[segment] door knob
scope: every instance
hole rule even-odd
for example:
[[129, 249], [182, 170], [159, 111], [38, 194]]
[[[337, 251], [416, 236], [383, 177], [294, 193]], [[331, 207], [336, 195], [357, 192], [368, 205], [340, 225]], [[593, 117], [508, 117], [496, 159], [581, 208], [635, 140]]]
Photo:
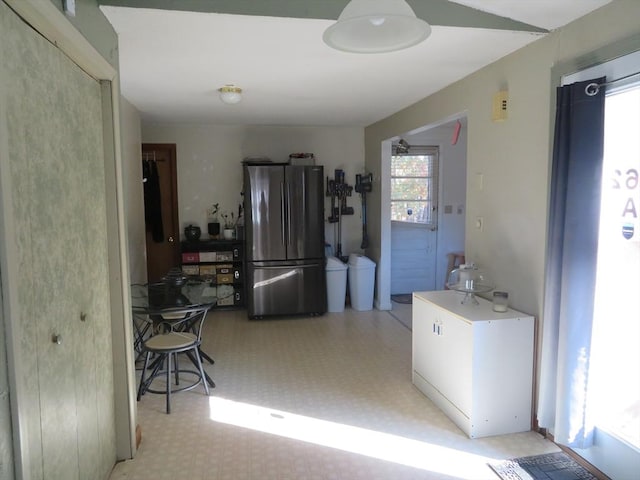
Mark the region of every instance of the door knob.
[[60, 345], [62, 342], [62, 336], [58, 334], [53, 334], [52, 337], [52, 342], [58, 345]]
[[174, 243], [174, 238], [173, 236], [169, 236], [168, 238], [168, 242], [170, 243]]

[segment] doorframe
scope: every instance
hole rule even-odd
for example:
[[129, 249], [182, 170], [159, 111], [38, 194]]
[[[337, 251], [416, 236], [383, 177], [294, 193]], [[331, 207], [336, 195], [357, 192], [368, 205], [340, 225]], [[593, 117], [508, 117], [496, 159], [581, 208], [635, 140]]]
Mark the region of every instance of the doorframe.
[[[383, 140], [380, 144], [381, 161], [380, 165], [380, 195], [381, 199], [380, 224], [380, 257], [377, 272], [377, 289], [376, 307], [382, 310], [391, 310], [391, 268], [390, 263], [392, 243], [391, 238], [391, 218], [389, 205], [391, 200], [391, 167], [392, 145], [393, 141], [401, 137], [414, 135], [421, 132], [425, 132], [441, 126], [449, 124], [464, 118], [468, 118], [468, 111], [461, 111], [434, 122], [413, 128], [407, 131], [398, 133]], [[439, 168], [438, 193], [439, 198], [438, 221], [438, 235], [437, 244], [441, 246], [441, 226], [443, 222], [443, 196], [444, 192], [443, 183], [442, 167], [440, 163]], [[468, 158], [468, 146], [464, 156]], [[466, 217], [466, 198], [465, 200], [465, 219]], [[439, 253], [437, 249], [436, 255]]]
[[[118, 72], [89, 42], [49, 0], [2, 0], [23, 20], [66, 55], [80, 68], [100, 83], [103, 108], [103, 126], [107, 219], [108, 230], [118, 233], [107, 238], [112, 333], [115, 422], [117, 459], [133, 458], [136, 451], [136, 435], [137, 408], [135, 394], [135, 381], [129, 283], [129, 271], [127, 254], [126, 222], [120, 137], [120, 90]], [[7, 365], [11, 395], [11, 412], [13, 436], [14, 465], [16, 478], [30, 479], [28, 464], [30, 453], [29, 437], [24, 418], [28, 414], [20, 400], [30, 394], [24, 381], [25, 373], [17, 360], [22, 339], [21, 331], [12, 321], [12, 314], [20, 310], [16, 285], [9, 279], [19, 276], [17, 245], [3, 240], [0, 250], [0, 271], [5, 272], [2, 289], [7, 345]], [[0, 223], [2, 236], [13, 227], [11, 215], [4, 214], [11, 203], [11, 186], [6, 176], [0, 174]], [[0, 158], [8, 155], [8, 145], [0, 140]], [[0, 125], [0, 139], [6, 138], [6, 125]]]
[[[174, 237], [173, 254], [173, 261], [176, 265], [180, 265], [180, 236], [179, 213], [178, 194], [177, 171], [177, 145], [174, 143], [144, 143], [143, 141], [141, 150], [144, 155], [144, 149], [151, 150], [166, 150], [169, 154], [169, 163], [171, 171], [171, 216], [175, 231], [168, 235]], [[147, 253], [146, 257], [147, 277], [149, 277], [149, 260], [150, 262], [148, 243], [148, 234], [145, 243]], [[168, 232], [164, 231], [165, 238]]]

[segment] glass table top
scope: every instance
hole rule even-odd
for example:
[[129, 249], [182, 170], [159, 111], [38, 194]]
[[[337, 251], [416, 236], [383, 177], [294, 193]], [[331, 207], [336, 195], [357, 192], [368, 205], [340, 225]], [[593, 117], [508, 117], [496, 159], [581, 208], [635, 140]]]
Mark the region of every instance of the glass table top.
[[173, 286], [163, 283], [155, 283], [146, 285], [140, 284], [131, 285], [131, 294], [132, 310], [136, 313], [154, 313], [161, 312], [165, 313], [190, 307], [214, 306], [217, 300], [216, 295], [216, 288], [211, 286], [209, 282], [189, 282], [179, 287]]

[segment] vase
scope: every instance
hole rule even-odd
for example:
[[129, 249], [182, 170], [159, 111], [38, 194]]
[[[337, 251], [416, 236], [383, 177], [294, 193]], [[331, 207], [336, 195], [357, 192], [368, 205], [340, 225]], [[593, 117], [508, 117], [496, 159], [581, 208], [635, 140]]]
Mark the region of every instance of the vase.
[[195, 226], [190, 224], [189, 226], [185, 227], [184, 231], [186, 239], [189, 241], [198, 241], [201, 235], [201, 230], [199, 226]]
[[224, 239], [230, 240], [234, 238], [235, 229], [229, 229], [225, 228], [223, 231], [223, 235]]
[[209, 222], [208, 225], [208, 233], [212, 238], [216, 238], [220, 233], [220, 224], [221, 223], [213, 221], [215, 222]]

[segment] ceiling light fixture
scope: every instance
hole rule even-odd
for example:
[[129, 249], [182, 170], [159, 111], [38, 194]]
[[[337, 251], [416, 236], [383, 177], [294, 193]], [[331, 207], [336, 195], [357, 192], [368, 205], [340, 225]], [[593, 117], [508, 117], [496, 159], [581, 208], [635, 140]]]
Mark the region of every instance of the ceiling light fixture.
[[409, 150], [411, 147], [407, 141], [402, 138], [401, 138], [395, 146], [395, 153], [398, 155], [402, 154], [406, 154], [410, 151]]
[[340, 15], [336, 23], [326, 29], [323, 35], [324, 42], [331, 47], [342, 51], [356, 53], [380, 53], [396, 51], [416, 45], [427, 38], [431, 32], [431, 26], [423, 20], [416, 17], [415, 13], [405, 0], [351, 0], [346, 6]]
[[220, 95], [220, 99], [227, 104], [236, 104], [241, 101], [242, 97], [242, 89], [234, 85], [228, 84], [218, 89]]

